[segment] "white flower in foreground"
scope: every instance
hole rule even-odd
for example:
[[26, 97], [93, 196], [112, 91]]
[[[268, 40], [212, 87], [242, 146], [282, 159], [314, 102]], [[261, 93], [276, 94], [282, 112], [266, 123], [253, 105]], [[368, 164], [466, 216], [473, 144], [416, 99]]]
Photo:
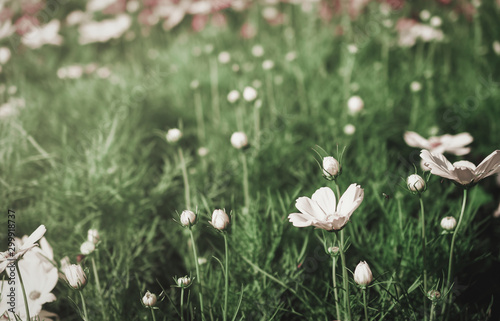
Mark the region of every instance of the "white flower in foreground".
[[24, 34], [21, 40], [23, 44], [32, 49], [36, 49], [46, 44], [61, 45], [63, 38], [58, 34], [60, 27], [60, 21], [55, 19], [43, 26], [33, 27], [28, 33]]
[[349, 220], [353, 212], [358, 208], [362, 201], [364, 196], [364, 191], [359, 185], [351, 184], [341, 197], [337, 206], [334, 192], [328, 187], [323, 187], [317, 190], [312, 196], [312, 198], [305, 197], [301, 197], [296, 200], [296, 208], [301, 212], [289, 214], [288, 219], [295, 227], [305, 227], [312, 226], [329, 231], [342, 229]]
[[11, 57], [11, 52], [9, 48], [7, 47], [0, 47], [0, 64], [4, 64], [8, 62]]
[[185, 226], [190, 226], [195, 224], [196, 222], [197, 217], [195, 213], [189, 210], [185, 210], [181, 213], [180, 220], [182, 225]]
[[421, 91], [422, 87], [421, 83], [417, 81], [414, 81], [410, 84], [410, 88], [412, 92], [417, 92]]
[[[26, 293], [28, 306], [31, 316], [39, 315], [41, 320], [43, 320], [42, 316], [47, 316], [51, 313], [42, 310], [43, 304], [57, 300], [55, 296], [52, 292], [58, 281], [58, 273], [57, 268], [52, 264], [53, 256], [53, 252], [51, 247], [44, 237], [40, 241], [40, 247], [34, 247], [24, 255], [23, 259], [19, 261], [18, 265], [22, 276]], [[8, 314], [11, 320], [15, 320], [14, 314], [20, 316], [22, 320], [26, 320], [26, 311], [24, 299], [22, 297], [22, 290], [20, 282], [15, 281], [15, 285], [6, 281], [0, 281], [0, 316], [13, 307], [9, 303], [12, 290], [17, 291], [17, 298], [15, 306], [15, 311], [13, 308]], [[30, 238], [26, 235], [22, 240], [16, 239], [19, 244], [23, 244]], [[11, 274], [15, 268], [9, 265], [6, 270]], [[14, 276], [16, 280], [19, 277]]]
[[465, 132], [460, 134], [454, 135], [431, 136], [427, 140], [415, 132], [407, 131], [404, 135], [404, 139], [406, 143], [410, 146], [429, 150], [434, 153], [438, 153], [441, 154], [446, 153], [450, 153], [455, 155], [460, 156], [470, 153], [470, 148], [465, 146], [469, 144], [473, 141], [473, 137], [469, 133]]
[[240, 98], [240, 94], [238, 90], [233, 90], [228, 93], [227, 98], [228, 102], [233, 103], [234, 103]]
[[178, 286], [183, 287], [187, 287], [191, 283], [191, 279], [189, 277], [185, 276], [186, 277], [182, 277], [178, 278], [177, 282]]
[[97, 229], [89, 229], [87, 233], [87, 241], [94, 243], [92, 244], [97, 244], [99, 241], [100, 237], [99, 233]]
[[329, 156], [323, 158], [323, 176], [328, 179], [335, 179], [340, 173], [341, 171], [341, 167], [340, 163], [333, 157]]
[[8, 250], [0, 254], [0, 274], [6, 269], [7, 265], [16, 261], [23, 257], [24, 254], [34, 247], [39, 245], [35, 243], [42, 238], [46, 231], [45, 225], [40, 225], [23, 243], [21, 246], [15, 246], [14, 252]]
[[147, 291], [142, 299], [144, 306], [148, 307], [152, 307], [156, 305], [157, 299], [156, 295], [148, 291]]
[[95, 250], [95, 246], [94, 242], [90, 241], [85, 241], [85, 242], [81, 244], [80, 249], [80, 253], [84, 255], [88, 255], [94, 251]]
[[262, 57], [264, 54], [264, 48], [260, 45], [254, 45], [251, 51], [253, 56], [256, 57]]
[[364, 103], [360, 96], [353, 96], [351, 97], [350, 97], [347, 103], [348, 107], [350, 113], [353, 114], [360, 112], [364, 107]]
[[370, 268], [366, 261], [361, 261], [356, 267], [355, 271], [354, 272], [354, 279], [357, 284], [362, 286], [366, 286], [373, 281], [373, 276]]
[[166, 138], [167, 142], [171, 143], [175, 143], [179, 141], [182, 136], [182, 132], [178, 129], [176, 128], [172, 128], [167, 131]]
[[230, 140], [233, 147], [237, 149], [241, 149], [247, 146], [248, 144], [248, 140], [247, 135], [243, 132], [236, 132], [234, 133], [233, 133]]
[[220, 209], [217, 209], [213, 212], [211, 221], [209, 223], [216, 229], [221, 230], [225, 230], [228, 226], [230, 222], [229, 217], [224, 210]]
[[456, 226], [457, 222], [455, 218], [451, 216], [447, 216], [449, 217], [445, 217], [442, 219], [440, 224], [443, 229], [449, 231], [453, 230]]
[[495, 53], [495, 54], [500, 56], [500, 42], [498, 41], [494, 41], [492, 45], [493, 49]]
[[416, 174], [413, 174], [407, 177], [407, 185], [408, 189], [412, 192], [421, 192], [425, 191], [426, 185], [425, 180], [420, 176]]
[[229, 52], [225, 51], [221, 52], [220, 52], [218, 56], [218, 61], [222, 64], [226, 64], [230, 62], [231, 58], [231, 56]]
[[354, 134], [356, 130], [355, 126], [351, 124], [348, 124], [344, 126], [343, 130], [346, 135], [352, 135]]
[[63, 270], [65, 276], [68, 283], [72, 288], [80, 290], [81, 289], [86, 285], [87, 279], [86, 275], [81, 266], [81, 265], [72, 264], [68, 266]]
[[252, 87], [248, 86], [244, 88], [243, 93], [243, 97], [246, 101], [250, 102], [256, 99], [257, 97], [257, 91]]
[[482, 179], [500, 172], [500, 150], [496, 150], [486, 157], [477, 167], [472, 163], [468, 161], [459, 161], [452, 164], [441, 154], [436, 154], [432, 153], [427, 150], [422, 150], [420, 155], [423, 160], [425, 165], [431, 169], [431, 173], [438, 176], [452, 180], [461, 185], [466, 186], [474, 185]]

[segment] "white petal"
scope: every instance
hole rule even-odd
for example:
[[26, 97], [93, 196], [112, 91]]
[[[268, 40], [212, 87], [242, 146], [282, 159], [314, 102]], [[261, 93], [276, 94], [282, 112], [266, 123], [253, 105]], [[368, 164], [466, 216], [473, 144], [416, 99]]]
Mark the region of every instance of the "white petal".
[[358, 208], [362, 201], [364, 196], [364, 190], [360, 186], [355, 184], [351, 184], [341, 197], [338, 204], [337, 211], [338, 215], [340, 216], [349, 218], [356, 209]]
[[23, 250], [34, 246], [32, 245], [36, 242], [45, 234], [46, 230], [45, 226], [44, 225], [40, 225], [28, 238], [24, 243], [22, 246], [20, 250]]
[[450, 172], [454, 169], [452, 164], [441, 154], [434, 154], [426, 150], [421, 150], [420, 156], [424, 161], [425, 166], [431, 168], [431, 173], [448, 179], [456, 180], [457, 176]]
[[342, 229], [349, 220], [349, 217], [345, 216], [341, 217], [339, 216], [334, 219], [332, 223], [333, 227], [335, 230], [339, 230]]
[[316, 202], [312, 200], [307, 197], [301, 197], [296, 200], [296, 208], [302, 213], [307, 214], [311, 216], [320, 221], [324, 221], [326, 216], [326, 215], [321, 208]]
[[474, 173], [473, 169], [472, 169], [468, 167], [458, 167], [453, 170], [454, 175], [457, 176], [455, 180], [459, 183], [463, 185], [467, 185], [474, 181], [474, 180], [476, 176]]
[[455, 149], [464, 147], [465, 146], [469, 144], [473, 141], [473, 137], [468, 133], [466, 132], [461, 134], [453, 135], [444, 135], [441, 137], [441, 141], [444, 146], [446, 152], [450, 152]]
[[328, 187], [323, 187], [319, 189], [312, 195], [312, 200], [316, 202], [322, 209], [326, 214], [334, 214], [336, 210], [336, 198], [334, 192]]
[[313, 222], [312, 217], [309, 216], [305, 214], [299, 213], [291, 213], [293, 214], [289, 214], [288, 218], [291, 223], [296, 227], [304, 227], [311, 226]]
[[412, 147], [424, 148], [425, 149], [430, 149], [430, 142], [415, 132], [411, 131], [407, 131], [404, 135], [404, 139], [407, 144]]
[[479, 180], [494, 174], [500, 172], [500, 150], [496, 150], [493, 152], [484, 159], [477, 167], [475, 171], [476, 175], [476, 181], [480, 181]]

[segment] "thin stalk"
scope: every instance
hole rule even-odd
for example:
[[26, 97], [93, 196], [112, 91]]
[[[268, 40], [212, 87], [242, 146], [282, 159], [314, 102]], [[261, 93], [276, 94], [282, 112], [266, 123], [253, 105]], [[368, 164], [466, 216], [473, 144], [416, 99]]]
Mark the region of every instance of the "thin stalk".
[[278, 110], [277, 109], [273, 91], [272, 78], [271, 71], [269, 71], [266, 75], [266, 88], [268, 97], [270, 104], [270, 108], [273, 115], [273, 119], [278, 114]]
[[84, 315], [84, 321], [88, 321], [89, 320], [88, 317], [85, 301], [84, 297], [81, 290], [78, 290], [79, 293], [82, 301], [82, 307]]
[[366, 287], [364, 287], [362, 288], [363, 298], [364, 312], [365, 316], [365, 320], [368, 321], [369, 319], [368, 320], [367, 306], [366, 291], [367, 293]]
[[424, 299], [424, 307], [423, 305], [424, 313], [424, 320], [427, 320], [427, 297], [426, 299], [427, 291], [427, 270], [426, 249], [426, 243], [425, 222], [425, 216], [423, 200], [421, 195], [419, 197], [421, 210], [421, 214], [422, 236], [422, 241], [423, 263], [423, 277]]
[[254, 133], [255, 145], [256, 149], [259, 149], [260, 145], [260, 111], [261, 107], [254, 107], [254, 127], [255, 135]]
[[196, 270], [196, 277], [199, 283], [200, 287], [199, 293], [200, 307], [201, 312], [202, 320], [205, 320], [204, 314], [203, 295], [202, 290], [203, 292], [203, 287], [202, 280], [200, 272], [198, 260], [196, 247], [194, 237], [191, 228], [189, 228], [191, 239], [192, 247], [194, 258]]
[[100, 283], [98, 275], [94, 257], [92, 257], [91, 261], [92, 263], [94, 278], [96, 282], [96, 286], [99, 294], [101, 296], [100, 300], [102, 316], [103, 316], [103, 320], [105, 320], [107, 319], [106, 314], [106, 309], [104, 305], [104, 300], [102, 296], [103, 295], [102, 290], [100, 286]]
[[435, 308], [436, 304], [434, 303], [432, 303], [430, 311], [430, 321], [434, 321], [435, 317], [435, 311], [436, 313]]
[[250, 202], [249, 186], [248, 175], [248, 169], [246, 156], [244, 152], [241, 152], [241, 158], [243, 169], [243, 180], [244, 198], [245, 209], [249, 210]]
[[150, 309], [151, 311], [153, 321], [156, 321], [156, 318], [154, 313], [154, 309], [152, 308]]
[[[350, 306], [349, 289], [349, 285], [348, 280], [346, 263], [345, 254], [345, 248], [344, 231], [343, 228], [340, 232], [341, 243], [340, 256], [341, 254], [342, 269], [343, 287], [345, 292], [344, 297], [344, 311], [346, 320], [350, 321], [352, 319]], [[338, 190], [338, 185], [337, 188]]]
[[19, 267], [17, 259], [15, 262], [15, 266], [18, 273], [19, 278], [23, 294], [27, 319], [29, 321], [31, 320], [29, 310], [28, 302], [24, 285], [20, 270]]
[[195, 109], [197, 124], [198, 139], [202, 142], [205, 143], [205, 125], [203, 111], [203, 107], [202, 102], [201, 95], [198, 89], [195, 90], [194, 99]]
[[228, 250], [228, 244], [227, 237], [226, 233], [224, 233], [225, 251], [225, 269], [224, 273], [225, 281], [225, 285], [224, 306], [224, 311], [223, 320], [226, 321], [227, 319], [227, 310], [228, 294], [229, 290], [228, 285], [229, 276], [228, 261], [229, 257]]
[[[447, 288], [449, 292], [451, 289], [449, 289], [451, 281], [452, 272], [453, 256], [454, 247], [456, 236], [457, 235], [462, 221], [465, 209], [467, 198], [467, 189], [464, 189], [463, 194], [463, 199], [462, 204], [461, 211], [457, 225], [453, 233], [450, 249], [449, 262], [448, 267], [447, 284], [446, 288]], [[443, 313], [445, 309], [446, 311], [447, 303], [451, 303], [451, 295], [447, 301], [446, 299], [443, 305], [442, 311]]]
[[183, 177], [184, 184], [185, 198], [186, 208], [189, 209], [191, 208], [190, 195], [190, 189], [189, 185], [188, 176], [186, 165], [181, 147], [179, 147], [178, 150], [180, 160]]
[[180, 311], [181, 321], [185, 320], [184, 319], [184, 304], [183, 300], [184, 296], [184, 286], [181, 286], [181, 290], [180, 307]]
[[218, 81], [218, 67], [216, 58], [210, 60], [210, 77], [211, 81], [212, 103], [212, 108], [215, 122], [217, 125], [220, 121], [220, 108], [219, 104]]
[[332, 261], [332, 272], [333, 282], [334, 296], [335, 300], [336, 314], [337, 320], [340, 320], [340, 313], [338, 301], [338, 293], [336, 279], [336, 258], [337, 257], [333, 256]]

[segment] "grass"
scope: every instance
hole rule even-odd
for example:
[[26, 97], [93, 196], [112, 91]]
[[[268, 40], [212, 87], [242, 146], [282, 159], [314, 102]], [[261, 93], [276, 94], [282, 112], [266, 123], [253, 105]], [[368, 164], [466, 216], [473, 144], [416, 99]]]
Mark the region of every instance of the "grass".
[[[145, 320], [151, 313], [140, 304], [146, 290], [159, 294], [164, 287], [167, 298], [158, 304], [157, 320], [179, 319], [180, 291], [171, 278], [195, 274], [189, 232], [173, 221], [185, 209], [183, 177], [176, 146], [167, 144], [163, 134], [170, 128], [179, 127], [184, 133], [180, 143], [188, 170], [192, 202], [198, 209], [199, 223], [192, 228], [200, 256], [208, 260], [202, 267], [206, 320], [221, 320], [224, 294], [224, 238], [207, 224], [215, 207], [232, 214], [229, 240], [229, 320], [330, 320], [336, 316], [332, 289], [331, 258], [324, 249], [332, 244], [335, 235], [310, 228], [297, 229], [286, 220], [298, 196], [310, 196], [319, 187], [332, 185], [321, 177], [312, 148], [321, 147], [334, 157], [345, 147], [339, 184], [342, 192], [354, 181], [365, 189], [365, 199], [344, 230], [348, 239], [347, 266], [352, 272], [359, 260], [368, 261], [375, 278], [367, 293], [370, 320], [423, 320], [421, 231], [418, 199], [403, 190], [404, 178], [419, 168], [418, 151], [404, 145], [403, 132], [412, 129], [426, 136], [435, 125], [441, 134], [468, 131], [475, 137], [468, 159], [477, 163], [498, 146], [499, 82], [498, 58], [490, 49], [498, 28], [498, 9], [485, 2], [476, 22], [450, 22], [442, 9], [432, 8], [443, 15], [446, 43], [419, 43], [410, 49], [395, 47], [395, 31], [383, 27], [374, 5], [366, 18], [352, 22], [353, 34], [334, 36], [335, 24], [326, 24], [292, 6], [282, 6], [291, 19], [286, 25], [271, 27], [260, 20], [256, 6], [245, 14], [260, 26], [256, 39], [242, 40], [232, 28], [218, 31], [214, 26], [195, 34], [185, 25], [169, 33], [153, 30], [150, 37], [81, 47], [73, 43], [76, 30], [65, 30], [67, 43], [61, 47], [48, 46], [14, 55], [0, 76], [7, 86], [15, 85], [27, 104], [16, 118], [0, 121], [0, 194], [4, 207], [16, 210], [18, 233], [27, 235], [40, 224], [47, 225], [47, 237], [58, 260], [67, 254], [74, 263], [88, 228], [99, 228], [102, 242], [91, 257], [95, 258], [102, 294], [97, 289], [93, 272], [84, 293], [90, 320]], [[451, 320], [486, 320], [498, 296], [499, 223], [491, 215], [498, 203], [498, 187], [491, 177], [472, 189], [459, 236], [455, 245], [455, 274]], [[451, 235], [442, 235], [439, 223], [443, 216], [459, 216], [461, 189], [433, 175], [423, 196], [426, 217], [429, 288], [441, 290], [446, 274]], [[56, 72], [60, 66], [91, 62], [110, 67], [113, 76], [104, 80], [91, 75], [75, 80], [58, 80]], [[228, 142], [232, 132], [246, 131], [251, 145], [245, 152], [249, 172], [250, 208], [244, 212], [243, 173], [240, 155]], [[58, 300], [44, 306], [66, 320], [80, 320], [68, 296], [78, 303], [80, 298], [60, 282], [54, 291]], [[262, 85], [257, 89], [262, 108], [241, 100], [232, 105], [225, 99], [230, 90], [242, 89], [257, 80]], [[184, 291], [187, 320], [201, 320], [196, 285]], [[353, 320], [364, 317], [362, 294], [349, 276]], [[347, 113], [346, 102], [353, 93], [362, 96], [366, 106], [356, 117]], [[232, 63], [225, 65], [216, 62], [219, 51], [231, 52]], [[255, 58], [249, 53], [256, 43], [265, 47], [264, 58]], [[408, 89], [412, 80], [422, 82], [423, 90], [415, 94]], [[265, 72], [260, 65], [265, 58], [275, 61], [275, 68]], [[342, 130], [349, 122], [357, 128], [354, 136], [346, 135]], [[347, 53], [347, 45], [353, 43], [360, 48], [356, 56]], [[290, 50], [298, 54], [292, 63], [283, 59]], [[208, 147], [208, 156], [199, 157], [198, 147]], [[240, 15], [234, 14], [228, 24], [238, 26]], [[201, 104], [203, 115], [197, 117], [196, 104]], [[254, 116], [258, 115], [260, 132], [256, 132]], [[200, 87], [193, 89], [189, 83], [198, 79]], [[84, 265], [93, 271], [89, 257], [85, 258]], [[235, 62], [241, 67], [237, 73], [231, 70]], [[474, 23], [480, 26], [481, 38], [474, 29]], [[337, 283], [342, 284], [339, 264]]]

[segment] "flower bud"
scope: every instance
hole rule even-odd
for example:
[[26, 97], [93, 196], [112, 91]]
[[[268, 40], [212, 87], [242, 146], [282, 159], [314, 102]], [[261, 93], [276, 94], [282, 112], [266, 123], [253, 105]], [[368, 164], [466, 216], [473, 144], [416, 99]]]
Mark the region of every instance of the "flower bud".
[[441, 295], [441, 293], [439, 291], [435, 290], [429, 290], [427, 294], [428, 299], [434, 302], [438, 301], [440, 299]]
[[211, 221], [209, 223], [216, 229], [221, 230], [225, 230], [229, 224], [230, 223], [229, 218], [229, 217], [224, 210], [220, 209], [217, 209], [213, 212]]
[[196, 222], [197, 217], [195, 213], [189, 210], [185, 210], [181, 213], [180, 220], [182, 225], [185, 226], [190, 226], [195, 224]]
[[244, 88], [243, 93], [243, 97], [246, 101], [250, 102], [256, 99], [257, 97], [257, 91], [252, 87], [248, 86]]
[[84, 255], [88, 255], [94, 251], [95, 250], [95, 246], [94, 242], [90, 241], [85, 241], [80, 247], [80, 253]]
[[327, 250], [330, 255], [334, 255], [335, 256], [339, 254], [339, 249], [340, 251], [339, 247], [335, 246], [332, 246], [327, 249]]
[[337, 160], [333, 157], [329, 156], [323, 158], [323, 174], [325, 178], [330, 179], [334, 179], [340, 174], [341, 170], [341, 166]]
[[231, 56], [229, 52], [225, 51], [221, 52], [220, 52], [218, 56], [218, 59], [221, 64], [226, 64], [230, 62], [231, 58]]
[[454, 229], [455, 229], [457, 222], [455, 218], [451, 216], [447, 216], [449, 217], [444, 217], [441, 221], [441, 227], [445, 230], [450, 231]]
[[358, 96], [352, 96], [348, 101], [347, 105], [350, 113], [353, 114], [360, 112], [364, 107], [364, 103], [362, 99]]
[[412, 92], [417, 92], [421, 91], [422, 87], [421, 83], [417, 81], [413, 81], [412, 83], [411, 81], [410, 88]]
[[166, 138], [167, 142], [171, 143], [175, 143], [179, 141], [182, 136], [182, 132], [178, 129], [176, 128], [171, 128], [173, 129], [169, 129], [166, 135]]
[[68, 284], [73, 288], [79, 290], [84, 289], [82, 288], [86, 285], [87, 279], [87, 278], [81, 266], [81, 265], [72, 264], [68, 266], [63, 270], [63, 271], [66, 278]]
[[357, 266], [354, 273], [354, 279], [357, 284], [362, 286], [366, 286], [370, 283], [372, 282], [373, 278], [372, 273], [366, 261], [361, 261]]
[[156, 295], [148, 291], [147, 291], [143, 298], [142, 299], [143, 304], [147, 307], [152, 307], [156, 305], [157, 299]]
[[87, 237], [87, 241], [94, 243], [92, 244], [97, 244], [100, 238], [99, 233], [97, 229], [89, 229], [88, 232]]
[[230, 140], [233, 147], [237, 149], [240, 149], [247, 146], [248, 144], [248, 140], [247, 135], [243, 132], [236, 132], [234, 133], [233, 133]]
[[344, 126], [343, 130], [346, 135], [352, 135], [354, 134], [356, 130], [355, 126], [351, 124], [348, 124]]
[[182, 277], [178, 278], [177, 282], [178, 286], [183, 287], [187, 287], [191, 283], [191, 279], [189, 277], [185, 276], [186, 277]]
[[265, 70], [269, 70], [273, 68], [274, 68], [274, 62], [271, 60], [264, 60], [262, 64], [262, 68]]
[[240, 94], [237, 90], [233, 90], [228, 93], [227, 98], [228, 102], [233, 103], [234, 103], [240, 98]]
[[407, 186], [410, 191], [415, 192], [421, 192], [425, 191], [426, 185], [425, 180], [420, 176], [416, 174], [413, 174], [407, 177]]

